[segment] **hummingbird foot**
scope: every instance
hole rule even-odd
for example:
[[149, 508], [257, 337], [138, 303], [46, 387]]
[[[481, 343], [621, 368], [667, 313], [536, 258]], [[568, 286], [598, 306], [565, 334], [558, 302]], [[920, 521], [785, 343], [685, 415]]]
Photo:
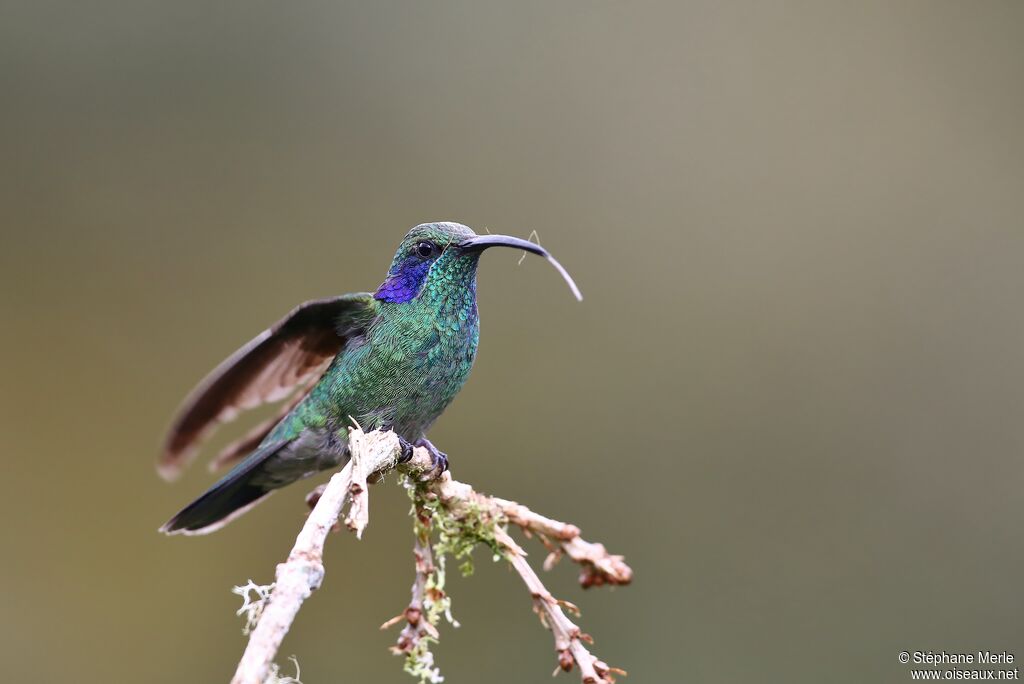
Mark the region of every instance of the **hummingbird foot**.
[[426, 449], [430, 455], [433, 468], [431, 472], [424, 479], [428, 480], [436, 478], [448, 470], [449, 466], [448, 455], [438, 450], [427, 438], [421, 438], [415, 442], [415, 446], [422, 447]]
[[399, 435], [398, 437], [402, 450], [402, 451], [397, 461], [398, 464], [408, 463], [412, 458], [415, 445], [409, 442]]
[[422, 438], [413, 443], [411, 443], [399, 435], [398, 437], [402, 450], [397, 462], [400, 465], [409, 462], [412, 458], [415, 447], [422, 447], [427, 451], [431, 459], [431, 470], [423, 477], [423, 481], [428, 481], [436, 478], [448, 470], [449, 464], [447, 454], [438, 450], [427, 438]]

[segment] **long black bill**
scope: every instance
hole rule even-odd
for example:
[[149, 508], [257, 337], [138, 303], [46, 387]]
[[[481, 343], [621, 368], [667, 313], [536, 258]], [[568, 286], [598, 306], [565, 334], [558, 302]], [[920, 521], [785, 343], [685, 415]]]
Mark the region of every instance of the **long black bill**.
[[502, 235], [483, 235], [470, 238], [458, 244], [462, 250], [481, 250], [495, 246], [501, 246], [520, 249], [542, 256], [559, 272], [570, 288], [577, 300], [582, 301], [582, 294], [566, 269], [544, 248], [531, 242], [518, 238]]

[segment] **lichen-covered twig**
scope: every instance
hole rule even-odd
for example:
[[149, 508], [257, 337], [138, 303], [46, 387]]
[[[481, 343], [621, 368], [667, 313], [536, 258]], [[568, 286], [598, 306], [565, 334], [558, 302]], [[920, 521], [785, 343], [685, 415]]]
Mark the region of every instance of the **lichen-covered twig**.
[[[406, 621], [393, 652], [407, 655], [406, 669], [422, 681], [441, 682], [428, 645], [439, 637], [436, 627], [442, 615], [452, 622], [449, 599], [444, 592], [444, 556], [463, 558], [480, 542], [508, 561], [524, 581], [534, 600], [534, 609], [554, 635], [559, 667], [566, 671], [578, 666], [584, 684], [610, 684], [621, 670], [611, 668], [589, 652], [583, 642], [592, 642], [565, 614], [562, 608], [579, 613], [571, 604], [553, 599], [525, 558], [525, 553], [506, 532], [508, 522], [521, 527], [527, 535], [537, 535], [551, 553], [544, 565], [547, 569], [563, 555], [582, 565], [582, 586], [629, 583], [633, 573], [620, 556], [610, 555], [602, 545], [583, 541], [576, 526], [548, 519], [519, 504], [476, 492], [471, 486], [454, 480], [449, 473], [437, 475], [427, 450], [416, 448], [410, 461], [398, 467], [409, 476], [416, 514], [415, 575], [410, 604], [401, 615], [387, 622], [382, 628]], [[279, 647], [304, 600], [321, 584], [324, 574], [322, 555], [327, 534], [337, 523], [347, 500], [353, 502], [344, 521], [359, 537], [368, 524], [368, 482], [373, 482], [384, 472], [395, 467], [402, 445], [392, 432], [363, 433], [359, 428], [350, 431], [351, 461], [324, 486], [312, 494], [309, 500], [312, 510], [285, 563], [278, 565], [275, 583], [231, 684], [264, 684]], [[420, 478], [434, 476], [424, 483]]]
[[411, 591], [411, 600], [404, 612], [381, 625], [382, 631], [404, 620], [406, 624], [391, 651], [396, 655], [403, 655], [406, 659], [406, 671], [421, 680], [437, 684], [443, 680], [430, 652], [430, 643], [438, 640], [440, 636], [436, 626], [442, 613], [450, 614], [448, 601], [443, 589], [444, 576], [442, 571], [435, 565], [430, 540], [431, 515], [424, 507], [417, 505], [414, 511], [416, 518], [414, 549], [414, 580]]
[[[558, 522], [535, 513], [520, 504], [476, 492], [471, 486], [454, 480], [446, 473], [439, 478], [419, 485], [414, 492], [417, 515], [422, 510], [431, 511], [434, 526], [441, 528], [441, 537], [435, 548], [435, 556], [448, 552], [458, 557], [478, 543], [485, 544], [510, 563], [523, 580], [534, 599], [534, 608], [544, 625], [553, 631], [560, 670], [569, 671], [575, 666], [579, 667], [582, 681], [588, 684], [611, 684], [614, 674], [625, 674], [622, 670], [610, 667], [589, 652], [584, 643], [592, 640], [567, 618], [561, 607], [579, 613], [572, 604], [554, 599], [526, 560], [524, 552], [505, 530], [505, 524], [511, 522], [539, 536], [554, 553], [564, 553], [585, 567], [581, 582], [586, 586], [605, 583], [628, 584], [633, 573], [620, 556], [612, 556], [600, 545], [583, 541], [576, 526]], [[407, 653], [403, 639], [400, 635], [396, 651]]]

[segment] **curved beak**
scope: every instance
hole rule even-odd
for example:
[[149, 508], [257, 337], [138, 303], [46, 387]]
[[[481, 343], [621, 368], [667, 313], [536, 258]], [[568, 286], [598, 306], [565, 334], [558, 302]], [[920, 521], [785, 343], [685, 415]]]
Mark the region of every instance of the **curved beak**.
[[502, 235], [481, 235], [470, 238], [459, 243], [458, 248], [467, 251], [481, 251], [490, 247], [501, 246], [519, 249], [542, 256], [556, 269], [566, 282], [577, 300], [582, 301], [582, 295], [574, 281], [566, 270], [549, 252], [539, 245], [519, 238]]

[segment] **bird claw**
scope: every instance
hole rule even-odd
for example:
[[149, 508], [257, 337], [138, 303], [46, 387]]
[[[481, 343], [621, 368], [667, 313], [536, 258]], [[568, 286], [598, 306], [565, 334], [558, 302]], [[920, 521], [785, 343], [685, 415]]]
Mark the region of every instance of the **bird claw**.
[[430, 441], [425, 438], [421, 438], [414, 443], [409, 442], [401, 436], [398, 436], [402, 450], [397, 462], [399, 464], [404, 464], [409, 462], [413, 456], [414, 448], [418, 447], [422, 447], [429, 453], [431, 460], [431, 469], [422, 478], [423, 482], [435, 479], [448, 470], [449, 464], [447, 455], [436, 448]]
[[400, 464], [408, 463], [412, 458], [414, 449], [414, 445], [406, 440], [402, 437], [398, 436], [402, 451], [398, 459], [397, 463]]
[[449, 469], [449, 463], [447, 455], [439, 450], [426, 438], [420, 438], [415, 444], [415, 446], [426, 448], [431, 458], [432, 470], [422, 478], [426, 481], [435, 479], [441, 475]]

